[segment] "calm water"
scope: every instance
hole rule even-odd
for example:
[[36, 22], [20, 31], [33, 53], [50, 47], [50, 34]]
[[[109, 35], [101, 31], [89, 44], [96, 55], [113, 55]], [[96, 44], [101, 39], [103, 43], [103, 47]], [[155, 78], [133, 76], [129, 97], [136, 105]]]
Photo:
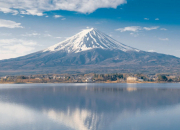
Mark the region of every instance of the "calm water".
[[15, 85], [0, 85], [0, 130], [180, 130], [180, 84], [32, 84], [24, 85], [17, 84]]

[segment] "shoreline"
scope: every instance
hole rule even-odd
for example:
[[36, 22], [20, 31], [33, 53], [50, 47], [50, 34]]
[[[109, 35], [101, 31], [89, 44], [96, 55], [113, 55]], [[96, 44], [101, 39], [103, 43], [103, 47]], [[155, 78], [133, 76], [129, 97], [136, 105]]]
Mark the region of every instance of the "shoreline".
[[37, 83], [33, 82], [24, 82], [20, 83], [19, 81], [19, 83], [13, 82], [0, 82], [0, 84], [3, 84], [1, 85], [6, 84], [70, 84], [71, 83], [75, 84], [79, 84], [83, 83], [81, 84], [85, 83], [89, 84], [90, 83], [94, 83], [98, 84], [102, 83], [109, 84], [120, 84], [124, 83], [129, 84], [141, 84], [146, 83], [147, 84], [162, 83], [170, 83], [168, 84], [173, 83], [180, 83], [180, 82], [47, 82], [45, 83], [41, 82]]

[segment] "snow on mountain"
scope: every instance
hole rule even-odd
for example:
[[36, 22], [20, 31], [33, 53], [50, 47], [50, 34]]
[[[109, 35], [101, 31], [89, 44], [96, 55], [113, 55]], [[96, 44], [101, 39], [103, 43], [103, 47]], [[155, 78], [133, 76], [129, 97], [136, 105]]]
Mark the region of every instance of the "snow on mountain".
[[92, 28], [90, 29], [86, 29], [75, 35], [65, 40], [42, 51], [44, 52], [51, 51], [49, 52], [58, 51], [65, 51], [69, 53], [73, 53], [71, 52], [77, 53], [83, 51], [85, 51], [97, 48], [105, 49], [109, 49], [111, 50], [116, 49], [124, 51], [124, 52], [129, 51], [134, 51], [139, 52], [139, 50], [128, 46], [121, 43], [115, 40], [109, 36], [97, 30], [97, 29]]
[[118, 73], [116, 72], [125, 73], [175, 73], [180, 72], [180, 59], [174, 56], [156, 53], [143, 51], [127, 46], [115, 40], [103, 33], [95, 29], [86, 29], [70, 38], [51, 47], [45, 50], [36, 52], [31, 54], [13, 59], [4, 60], [0, 60], [0, 75], [14, 75], [25, 74], [30, 73], [28, 74], [55, 73]]

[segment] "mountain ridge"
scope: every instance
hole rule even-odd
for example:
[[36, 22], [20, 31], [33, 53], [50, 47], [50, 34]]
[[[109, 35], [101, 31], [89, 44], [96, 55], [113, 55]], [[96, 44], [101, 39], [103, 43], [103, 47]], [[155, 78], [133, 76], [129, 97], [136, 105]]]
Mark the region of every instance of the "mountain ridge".
[[97, 73], [117, 73], [115, 72], [122, 73], [120, 72], [127, 73], [167, 73], [165, 72], [171, 73], [180, 72], [180, 58], [174, 56], [162, 54], [151, 52], [147, 52], [130, 47], [115, 40], [105, 34], [100, 32], [95, 29], [89, 29], [81, 32], [64, 41], [50, 47], [44, 50], [40, 51], [24, 56], [12, 59], [4, 60], [0, 60], [0, 74], [10, 74], [8, 73], [14, 74], [14, 73], [18, 74], [22, 74], [26, 73], [30, 74], [39, 73], [92, 73], [90, 72]]
[[57, 51], [64, 50], [68, 52], [69, 53], [75, 52], [76, 53], [83, 51], [85, 51], [98, 48], [105, 49], [111, 49], [109, 50], [118, 49], [124, 51], [140, 51], [140, 50], [130, 47], [117, 41], [105, 34], [97, 30], [97, 29], [92, 28], [90, 29], [86, 29], [75, 35], [67, 39], [66, 40], [52, 46], [44, 50], [43, 51], [43, 52], [50, 51]]

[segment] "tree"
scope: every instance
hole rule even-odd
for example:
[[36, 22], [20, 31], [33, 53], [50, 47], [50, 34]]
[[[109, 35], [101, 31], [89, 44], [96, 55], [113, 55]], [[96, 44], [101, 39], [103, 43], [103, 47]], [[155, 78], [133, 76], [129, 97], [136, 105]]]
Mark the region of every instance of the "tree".
[[166, 76], [164, 75], [159, 75], [158, 78], [159, 81], [167, 81], [168, 80]]
[[173, 80], [171, 79], [169, 79], [168, 82], [173, 82]]
[[117, 74], [117, 76], [119, 79], [123, 79], [123, 74]]
[[17, 79], [28, 79], [24, 76], [18, 76]]

